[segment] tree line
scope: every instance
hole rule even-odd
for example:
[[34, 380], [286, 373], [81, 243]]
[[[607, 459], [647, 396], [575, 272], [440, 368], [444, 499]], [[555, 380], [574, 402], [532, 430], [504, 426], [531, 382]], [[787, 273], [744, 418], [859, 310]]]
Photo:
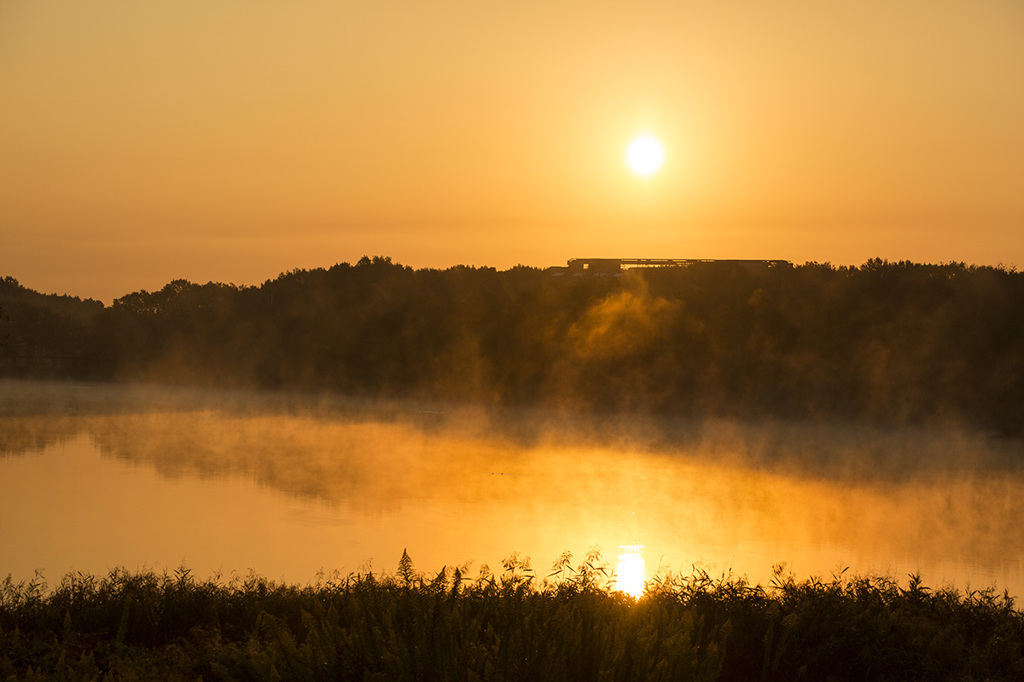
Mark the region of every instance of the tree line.
[[358, 263], [287, 272], [256, 287], [174, 280], [158, 291], [131, 292], [107, 306], [93, 300], [38, 294], [9, 277], [0, 279], [0, 373], [9, 377], [158, 382], [240, 388], [338, 392], [343, 394], [671, 415], [806, 418], [840, 417], [901, 422], [956, 421], [1019, 435], [1024, 394], [1024, 274], [1006, 268], [872, 259], [858, 267], [815, 263], [799, 265], [708, 262], [679, 267], [637, 268], [614, 275], [577, 274], [520, 266], [505, 270], [460, 266], [443, 270], [410, 268], [385, 257], [363, 258]]

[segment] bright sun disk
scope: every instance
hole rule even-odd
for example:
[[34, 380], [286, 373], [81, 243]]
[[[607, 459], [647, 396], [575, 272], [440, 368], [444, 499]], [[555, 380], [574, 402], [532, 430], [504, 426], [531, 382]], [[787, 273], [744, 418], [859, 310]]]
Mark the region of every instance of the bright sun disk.
[[661, 166], [664, 160], [664, 150], [658, 139], [650, 135], [642, 135], [632, 140], [626, 151], [626, 161], [635, 174], [646, 176], [654, 174]]
[[616, 572], [616, 589], [637, 599], [643, 595], [645, 584], [645, 564], [642, 554], [643, 545], [623, 545], [618, 548], [622, 551], [618, 556], [618, 562]]

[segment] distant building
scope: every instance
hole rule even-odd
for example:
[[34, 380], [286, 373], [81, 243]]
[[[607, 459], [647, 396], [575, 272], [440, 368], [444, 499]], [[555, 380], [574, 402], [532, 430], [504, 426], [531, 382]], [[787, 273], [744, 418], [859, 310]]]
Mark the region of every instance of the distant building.
[[719, 263], [734, 264], [757, 270], [792, 266], [788, 260], [725, 259], [668, 259], [646, 258], [575, 258], [568, 260], [566, 267], [552, 267], [547, 270], [553, 274], [558, 275], [570, 274], [575, 275], [589, 274], [598, 275], [613, 275], [621, 273], [624, 269], [660, 267], [683, 267], [701, 263]]

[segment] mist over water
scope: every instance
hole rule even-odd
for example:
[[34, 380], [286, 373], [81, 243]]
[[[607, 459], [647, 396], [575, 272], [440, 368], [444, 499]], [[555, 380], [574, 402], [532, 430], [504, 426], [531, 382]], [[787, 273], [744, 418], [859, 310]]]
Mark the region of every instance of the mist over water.
[[922, 574], [927, 584], [979, 588], [994, 586], [1024, 595], [1023, 448], [1019, 441], [965, 431], [830, 423], [664, 419], [624, 415], [606, 418], [512, 410], [495, 411], [428, 403], [373, 403], [311, 397], [5, 382], [0, 392], [0, 573], [24, 580], [41, 568], [52, 582], [69, 569], [103, 573], [114, 566], [173, 568], [184, 562], [199, 574], [257, 571], [272, 578], [305, 584], [319, 571], [393, 570], [404, 548], [424, 572], [455, 565], [496, 567], [514, 551], [530, 557], [539, 576], [567, 549], [578, 557], [597, 547], [612, 568], [619, 545], [643, 545], [648, 575], [660, 569], [689, 573], [694, 564], [714, 574], [731, 571], [764, 583], [776, 563], [785, 562], [797, 576], [828, 575], [849, 566], [854, 573]]

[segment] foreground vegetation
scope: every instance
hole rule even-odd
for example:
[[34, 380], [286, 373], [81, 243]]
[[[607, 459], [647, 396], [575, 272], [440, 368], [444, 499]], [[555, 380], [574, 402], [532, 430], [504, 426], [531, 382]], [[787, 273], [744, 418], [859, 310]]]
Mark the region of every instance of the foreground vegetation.
[[575, 568], [564, 555], [550, 575], [537, 580], [527, 562], [511, 557], [499, 576], [484, 570], [473, 580], [454, 569], [431, 576], [418, 575], [405, 555], [395, 575], [329, 575], [306, 587], [276, 584], [260, 577], [198, 580], [185, 568], [172, 575], [115, 571], [103, 578], [71, 573], [51, 590], [41, 581], [0, 583], [0, 679], [199, 679], [304, 680], [332, 679], [585, 680], [675, 679], [686, 680], [1024, 680], [1024, 616], [1006, 595], [983, 592], [931, 591], [912, 575], [906, 587], [882, 577], [795, 580], [780, 568], [769, 586], [754, 586], [732, 575], [716, 579], [698, 571], [689, 576], [666, 575], [649, 579], [645, 596], [637, 601], [618, 593], [599, 557], [592, 554]]

